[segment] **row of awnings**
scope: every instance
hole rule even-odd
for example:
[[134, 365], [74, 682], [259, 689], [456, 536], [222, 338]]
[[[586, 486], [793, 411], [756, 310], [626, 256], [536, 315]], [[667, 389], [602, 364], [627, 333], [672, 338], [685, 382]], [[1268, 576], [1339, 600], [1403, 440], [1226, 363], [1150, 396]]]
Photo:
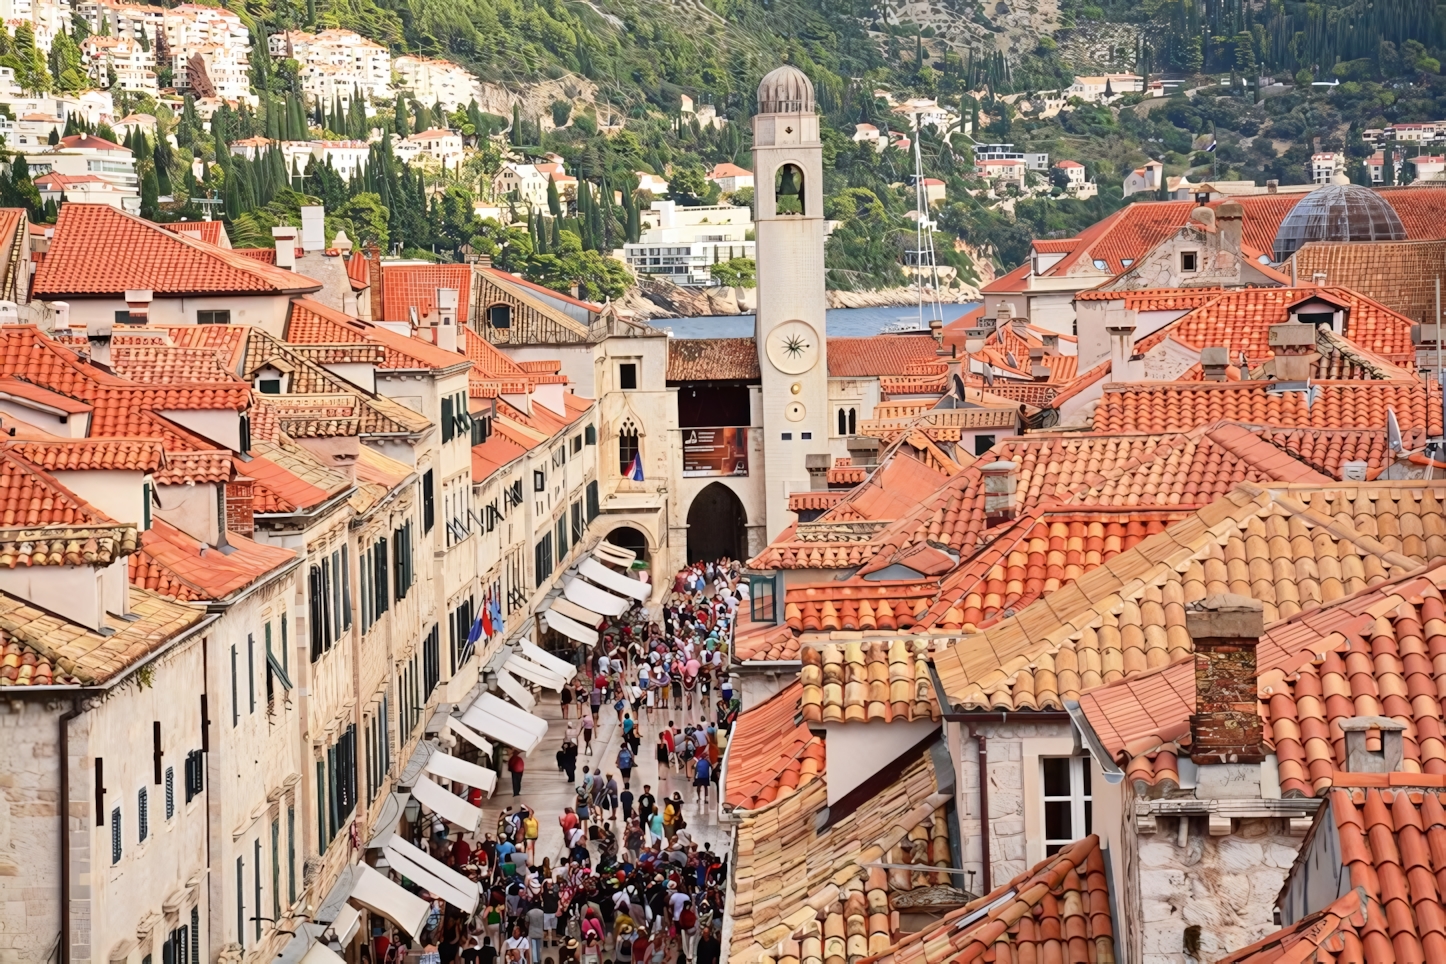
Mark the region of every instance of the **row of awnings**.
[[[464, 831], [477, 833], [484, 812], [465, 798], [450, 792], [453, 781], [493, 794], [498, 774], [445, 752], [434, 743], [423, 742], [404, 771], [400, 783], [404, 787], [384, 801], [376, 826], [383, 828], [367, 846], [380, 849], [387, 868], [467, 914], [474, 913], [481, 897], [477, 884], [397, 835], [394, 829], [410, 794], [422, 807]], [[509, 699], [482, 692], [459, 717], [447, 713], [441, 727], [489, 755], [494, 754], [494, 740], [525, 754], [536, 748], [547, 734], [547, 722], [531, 714], [535, 701], [524, 682], [559, 691], [576, 676], [576, 666], [521, 638], [494, 671], [499, 688]], [[630, 567], [637, 554], [602, 542], [578, 568], [578, 578], [564, 580], [563, 592], [542, 612], [549, 626], [580, 642], [595, 644], [606, 617], [624, 614], [634, 601], [648, 598], [650, 587], [602, 564]], [[337, 942], [345, 947], [360, 922], [356, 905], [386, 918], [417, 939], [429, 913], [429, 904], [365, 862], [354, 866], [346, 899], [330, 927]], [[321, 941], [315, 942], [298, 964], [341, 964], [342, 960]]]
[[634, 600], [645, 601], [652, 591], [650, 586], [610, 568], [605, 563], [628, 568], [636, 558], [636, 553], [603, 541], [578, 566], [576, 578], [564, 578], [561, 595], [550, 601], [541, 613], [548, 627], [584, 645], [596, 645], [606, 617], [617, 617], [626, 612]]

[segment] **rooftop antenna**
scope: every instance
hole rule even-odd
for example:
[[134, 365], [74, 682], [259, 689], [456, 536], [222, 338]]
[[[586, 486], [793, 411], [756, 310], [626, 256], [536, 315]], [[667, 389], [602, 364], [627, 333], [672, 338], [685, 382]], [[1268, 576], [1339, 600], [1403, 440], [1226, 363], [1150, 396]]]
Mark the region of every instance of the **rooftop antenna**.
[[[939, 291], [939, 281], [933, 236], [935, 224], [931, 217], [926, 187], [924, 183], [920, 142], [922, 131], [922, 117], [920, 112], [914, 112], [913, 149], [915, 165], [916, 221], [915, 275], [918, 297], [918, 327], [924, 330], [931, 326], [925, 324], [923, 298], [924, 272], [927, 265], [934, 296], [930, 314], [930, 321], [943, 322]], [[948, 149], [947, 138], [942, 149]]]

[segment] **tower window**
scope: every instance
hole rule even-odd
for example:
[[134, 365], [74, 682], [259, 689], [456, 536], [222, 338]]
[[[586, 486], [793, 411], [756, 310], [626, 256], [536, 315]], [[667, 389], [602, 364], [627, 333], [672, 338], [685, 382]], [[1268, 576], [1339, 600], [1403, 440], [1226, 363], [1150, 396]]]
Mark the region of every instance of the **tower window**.
[[495, 329], [509, 329], [511, 322], [511, 305], [499, 303], [489, 307], [488, 312], [489, 324]]
[[626, 422], [619, 433], [619, 472], [625, 476], [629, 473], [631, 465], [639, 450], [639, 437], [637, 429], [631, 422]]
[[637, 364], [629, 362], [619, 364], [619, 386], [621, 390], [635, 390], [637, 387]]
[[857, 434], [857, 408], [838, 408], [837, 415], [837, 435], [842, 436], [851, 436]]
[[775, 178], [775, 212], [779, 215], [796, 215], [800, 216], [805, 214], [804, 197], [804, 176], [802, 170], [797, 165], [786, 164], [781, 166]]
[[1186, 272], [1193, 272], [1198, 270], [1198, 257], [1197, 252], [1191, 251], [1186, 251], [1180, 253], [1180, 261], [1181, 271]]

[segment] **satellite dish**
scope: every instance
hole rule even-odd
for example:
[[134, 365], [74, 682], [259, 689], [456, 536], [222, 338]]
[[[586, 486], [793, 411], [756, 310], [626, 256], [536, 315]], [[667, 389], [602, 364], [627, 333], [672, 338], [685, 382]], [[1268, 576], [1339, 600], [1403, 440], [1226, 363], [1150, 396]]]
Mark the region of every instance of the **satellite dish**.
[[1403, 446], [1398, 421], [1393, 409], [1388, 407], [1387, 414], [1387, 431], [1389, 448], [1394, 453], [1399, 453], [1403, 451]]
[[992, 387], [994, 384], [994, 377], [992, 365], [986, 361], [983, 374], [984, 380], [986, 385]]

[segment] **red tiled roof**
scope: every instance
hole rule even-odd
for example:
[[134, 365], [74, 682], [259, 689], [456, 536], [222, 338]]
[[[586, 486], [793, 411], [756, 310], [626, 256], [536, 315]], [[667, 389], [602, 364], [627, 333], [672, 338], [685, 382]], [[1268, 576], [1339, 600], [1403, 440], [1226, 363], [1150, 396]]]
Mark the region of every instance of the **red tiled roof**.
[[[123, 339], [112, 345], [111, 365], [117, 373], [133, 381], [160, 385], [167, 384], [201, 382], [223, 382], [235, 376], [222, 367], [217, 350], [206, 348], [185, 348], [166, 345], [126, 343]], [[230, 327], [207, 325], [201, 328]]]
[[57, 145], [59, 149], [88, 149], [100, 151], [117, 151], [127, 153], [132, 153], [129, 148], [119, 145], [93, 134], [80, 134], [60, 137]]
[[825, 743], [799, 719], [799, 702], [803, 683], [796, 681], [775, 695], [740, 715], [730, 736], [727, 778], [723, 791], [723, 804], [730, 809], [753, 810], [790, 795], [799, 787], [823, 776], [825, 761]]
[[195, 234], [201, 240], [208, 244], [219, 245], [222, 235], [222, 221], [204, 221], [175, 222], [159, 225], [167, 230], [177, 233]]
[[286, 333], [286, 341], [298, 344], [332, 344], [369, 341], [381, 344], [386, 351], [382, 369], [444, 368], [465, 363], [469, 359], [458, 353], [448, 351], [417, 338], [395, 333], [381, 326], [362, 321], [309, 298], [294, 299]]
[[1385, 428], [1387, 408], [1393, 408], [1402, 431], [1424, 426], [1433, 434], [1441, 432], [1439, 390], [1414, 381], [1322, 381], [1311, 384], [1315, 399], [1308, 404], [1304, 392], [1292, 391], [1272, 394], [1270, 382], [1256, 380], [1239, 382], [1175, 382], [1113, 383], [1105, 386], [1094, 416], [1094, 428], [1099, 432], [1187, 430], [1224, 419], [1254, 426], [1337, 428]]
[[930, 335], [888, 335], [869, 337], [840, 337], [827, 339], [828, 374], [832, 377], [866, 377], [907, 374], [910, 365], [925, 361], [938, 361], [938, 344]]
[[33, 283], [34, 297], [51, 298], [122, 295], [127, 289], [152, 289], [156, 295], [281, 293], [319, 291], [320, 283], [292, 272], [267, 266], [241, 255], [162, 228], [107, 204], [69, 204], [63, 205], [50, 247], [39, 265]]
[[254, 479], [253, 492], [254, 511], [258, 513], [286, 513], [295, 512], [324, 502], [332, 493], [302, 478], [271, 459], [263, 456], [253, 455], [252, 459], [237, 468], [246, 475]]
[[354, 291], [370, 287], [370, 276], [369, 263], [366, 257], [359, 251], [354, 251], [346, 260], [346, 270]]
[[4, 447], [46, 471], [74, 471], [109, 470], [151, 472], [161, 467], [164, 455], [161, 442], [153, 439], [76, 439], [50, 438], [43, 440], [10, 441]]
[[1289, 321], [1288, 308], [1303, 298], [1318, 294], [1350, 305], [1344, 335], [1363, 349], [1393, 360], [1414, 360], [1414, 347], [1411, 337], [1412, 321], [1376, 302], [1346, 288], [1241, 288], [1225, 292], [1190, 312], [1161, 331], [1141, 340], [1136, 351], [1146, 352], [1166, 336], [1198, 348], [1224, 346], [1233, 362], [1243, 351], [1253, 366], [1275, 356], [1268, 344], [1270, 326]]
[[92, 410], [92, 406], [65, 395], [49, 390], [12, 376], [2, 376], [0, 380], [0, 395], [35, 402], [68, 414], [83, 414]]
[[1195, 288], [1153, 288], [1117, 291], [1099, 289], [1077, 292], [1075, 300], [1098, 301], [1122, 300], [1126, 309], [1142, 311], [1185, 309], [1193, 309], [1209, 303], [1223, 293], [1224, 289], [1217, 287]]
[[[1032, 249], [1038, 253], [1067, 253], [1080, 243], [1074, 238], [1065, 239], [1037, 239], [1032, 242]], [[1067, 165], [1081, 166], [1074, 162], [1059, 162], [1055, 167], [1063, 167]]]
[[459, 322], [469, 310], [472, 268], [466, 264], [391, 265], [382, 263], [383, 293], [380, 320], [393, 321], [410, 321], [410, 309], [415, 308], [419, 320], [436, 313], [436, 291], [440, 288], [457, 290]]
[[[1311, 914], [1251, 945], [1221, 959], [1216, 964], [1262, 964], [1339, 961], [1343, 964], [1394, 964], [1398, 960], [1396, 947], [1384, 934], [1385, 911], [1363, 886], [1356, 886], [1321, 910]], [[1432, 932], [1431, 945], [1439, 948], [1438, 933]], [[1436, 960], [1438, 956], [1415, 959]]]
[[[761, 376], [757, 342], [751, 338], [669, 339], [667, 381], [724, 380], [757, 381]], [[830, 366], [831, 370], [834, 346], [838, 340], [829, 343]]]
[[38, 467], [22, 457], [22, 453], [8, 445], [0, 454], [0, 528], [108, 524], [109, 519]]
[[[1367, 463], [1367, 478], [1375, 479], [1388, 460], [1386, 434], [1378, 429], [1266, 428], [1255, 431], [1258, 437], [1276, 446], [1330, 478], [1340, 478], [1343, 463], [1361, 460]], [[1421, 451], [1428, 438], [1424, 425], [1401, 430], [1403, 445], [1407, 452]]]
[[1072, 843], [989, 893], [947, 914], [928, 926], [904, 937], [883, 951], [861, 959], [858, 964], [964, 964], [975, 961], [1103, 962], [1116, 960], [1108, 876], [1097, 834]]
[[983, 294], [1020, 292], [1024, 290], [1025, 282], [1032, 275], [1033, 263], [1030, 259], [1003, 275], [988, 283], [980, 289]]
[[222, 450], [179, 451], [170, 448], [166, 454], [165, 465], [155, 472], [154, 479], [158, 484], [180, 485], [184, 484], [222, 482], [231, 480], [235, 475], [234, 463], [230, 452]]
[[257, 543], [246, 537], [233, 532], [227, 532], [227, 542], [234, 551], [225, 553], [201, 543], [162, 520], [155, 519], [150, 530], [141, 533], [141, 550], [129, 556], [129, 576], [132, 584], [178, 600], [187, 602], [220, 600], [251, 584], [264, 575], [296, 558], [296, 553], [288, 549]]

